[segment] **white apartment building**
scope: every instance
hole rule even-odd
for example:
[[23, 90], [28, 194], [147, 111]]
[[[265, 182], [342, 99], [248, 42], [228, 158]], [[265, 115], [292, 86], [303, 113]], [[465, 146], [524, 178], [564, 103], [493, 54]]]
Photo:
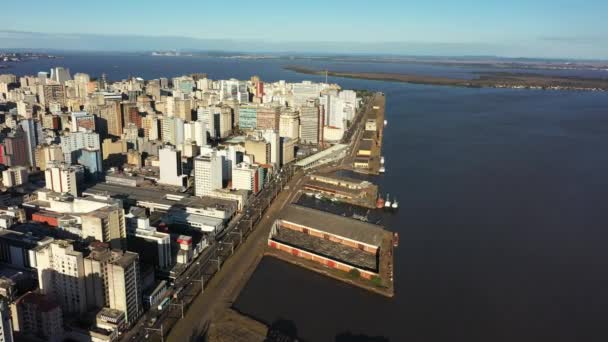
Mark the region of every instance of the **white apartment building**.
[[55, 162], [48, 165], [45, 171], [45, 178], [46, 188], [55, 192], [62, 193], [69, 193], [77, 197], [77, 183], [76, 168], [65, 163]]
[[202, 155], [194, 159], [195, 194], [195, 196], [204, 196], [209, 194], [214, 190], [222, 188], [223, 169], [224, 157], [217, 154], [216, 150]]
[[39, 286], [41, 293], [50, 295], [58, 301], [65, 312], [70, 313], [82, 313], [86, 311], [87, 302], [86, 295], [84, 260], [82, 253], [74, 250], [73, 246], [70, 242], [63, 240], [56, 240], [48, 244], [35, 249], [37, 274], [38, 273]]
[[160, 176], [158, 183], [176, 186], [184, 186], [187, 175], [183, 175], [182, 167], [181, 152], [170, 146], [165, 146], [159, 150]]
[[12, 187], [22, 185], [28, 181], [28, 174], [29, 176], [28, 168], [21, 166], [14, 166], [2, 172], [2, 184], [6, 187]]

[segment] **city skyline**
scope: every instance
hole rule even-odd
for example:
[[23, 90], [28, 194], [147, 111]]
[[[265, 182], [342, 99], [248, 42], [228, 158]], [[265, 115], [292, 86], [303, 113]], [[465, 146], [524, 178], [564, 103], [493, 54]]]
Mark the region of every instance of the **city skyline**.
[[[608, 59], [607, 28], [602, 22], [602, 15], [608, 8], [608, 4], [598, 1], [591, 1], [574, 6], [564, 2], [539, 1], [532, 3], [517, 1], [506, 4], [475, 1], [465, 4], [455, 4], [444, 1], [436, 1], [430, 4], [386, 0], [375, 3], [373, 7], [359, 1], [323, 3], [317, 1], [285, 4], [273, 1], [257, 6], [237, 0], [228, 10], [219, 4], [184, 1], [181, 7], [169, 7], [161, 4], [125, 4], [110, 0], [101, 4], [66, 1], [59, 4], [34, 1], [37, 11], [28, 14], [28, 21], [21, 18], [22, 6], [9, 3], [2, 8], [6, 19], [0, 29], [0, 46], [7, 48], [47, 48], [93, 50], [128, 50], [181, 49], [282, 52], [370, 53], [387, 54], [456, 56], [465, 55], [487, 55], [513, 57]], [[105, 20], [89, 21], [90, 14], [105, 12], [112, 16], [111, 25]]]

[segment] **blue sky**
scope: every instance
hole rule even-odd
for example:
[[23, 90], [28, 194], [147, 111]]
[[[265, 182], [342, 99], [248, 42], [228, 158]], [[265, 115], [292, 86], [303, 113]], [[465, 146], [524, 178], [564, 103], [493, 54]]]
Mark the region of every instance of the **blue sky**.
[[[608, 24], [605, 19], [608, 12], [608, 0], [567, 1], [561, 0], [501, 0], [466, 0], [456, 1], [438, 0], [418, 1], [400, 0], [352, 1], [334, 0], [302, 0], [296, 1], [258, 0], [206, 1], [202, 0], [162, 1], [123, 1], [112, 0], [96, 1], [48, 0], [8, 1], [3, 2], [0, 30], [28, 31], [41, 33], [170, 36], [211, 39], [253, 40], [273, 43], [290, 42], [341, 42], [344, 49], [350, 46], [362, 50], [388, 50], [371, 52], [409, 53], [418, 54], [427, 51], [431, 54], [490, 54], [515, 57], [563, 57], [608, 59]], [[0, 45], [6, 37], [7, 33], [0, 32]], [[400, 43], [397, 48], [390, 48], [390, 43]], [[16, 42], [4, 41], [5, 46]]]

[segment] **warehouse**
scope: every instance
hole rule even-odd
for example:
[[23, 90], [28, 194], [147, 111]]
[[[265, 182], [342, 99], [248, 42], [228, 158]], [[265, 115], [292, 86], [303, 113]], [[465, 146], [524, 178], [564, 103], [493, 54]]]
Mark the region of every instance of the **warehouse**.
[[378, 275], [379, 266], [378, 261], [385, 231], [379, 226], [340, 216], [296, 205], [289, 205], [282, 213], [280, 218], [275, 221], [268, 240], [268, 245], [273, 248], [346, 272], [357, 269], [364, 278], [371, 278]]

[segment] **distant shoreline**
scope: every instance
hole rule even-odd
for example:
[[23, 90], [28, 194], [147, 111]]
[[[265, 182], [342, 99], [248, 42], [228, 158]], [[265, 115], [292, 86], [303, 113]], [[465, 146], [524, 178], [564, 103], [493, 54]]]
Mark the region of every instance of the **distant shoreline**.
[[284, 69], [304, 74], [324, 76], [327, 72], [327, 76], [360, 79], [399, 82], [428, 85], [451, 86], [473, 88], [500, 88], [523, 89], [556, 90], [585, 91], [608, 91], [608, 79], [600, 79], [575, 77], [553, 76], [535, 74], [513, 73], [503, 72], [483, 73], [477, 78], [468, 80], [420, 75], [392, 73], [370, 72], [345, 72], [318, 70], [300, 66], [286, 66]]

